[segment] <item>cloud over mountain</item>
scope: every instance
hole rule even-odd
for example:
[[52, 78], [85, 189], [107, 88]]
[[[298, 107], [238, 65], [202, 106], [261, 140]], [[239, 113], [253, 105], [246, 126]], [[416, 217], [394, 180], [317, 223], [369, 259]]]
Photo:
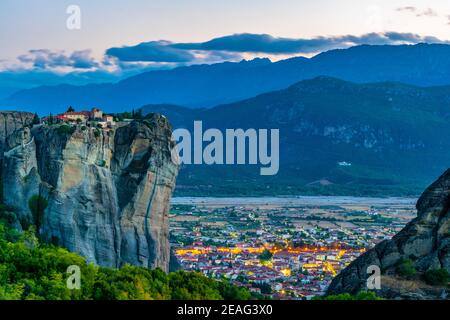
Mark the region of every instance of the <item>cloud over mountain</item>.
[[176, 63], [193, 61], [194, 55], [188, 51], [178, 49], [172, 46], [170, 41], [149, 41], [151, 42], [146, 42], [133, 46], [114, 47], [106, 50], [106, 55], [115, 57], [122, 61], [131, 62], [172, 62]]
[[[243, 59], [250, 59], [258, 57], [266, 57], [276, 60], [302, 55], [312, 55], [333, 49], [343, 49], [363, 44], [374, 45], [392, 45], [426, 43], [450, 43], [431, 36], [424, 36], [413, 33], [385, 32], [357, 35], [325, 36], [311, 38], [296, 38], [276, 37], [266, 34], [253, 34], [247, 33], [230, 35], [214, 38], [205, 42], [189, 43], [176, 43], [169, 41], [150, 41], [132, 45], [108, 48], [103, 55], [93, 57], [90, 50], [78, 50], [73, 52], [57, 51], [46, 49], [29, 50], [26, 54], [21, 55], [13, 62], [4, 61], [0, 62], [0, 88], [8, 89], [5, 94], [16, 89], [38, 85], [49, 85], [54, 84], [54, 80], [64, 77], [65, 83], [78, 84], [82, 81], [86, 83], [112, 82], [125, 77], [151, 70], [169, 69], [179, 66], [184, 66], [196, 64], [209, 64], [227, 61], [237, 62]], [[404, 10], [417, 10], [413, 8]], [[48, 73], [54, 74], [49, 77]]]
[[313, 53], [338, 48], [346, 48], [352, 46], [364, 44], [370, 44], [375, 45], [388, 44], [392, 45], [399, 44], [415, 44], [423, 42], [434, 43], [445, 43], [435, 37], [426, 36], [410, 33], [385, 32], [383, 33], [370, 33], [359, 36], [349, 35], [324, 37], [318, 37], [310, 39], [300, 38], [282, 38], [276, 37], [266, 34], [237, 34], [216, 38], [206, 42], [196, 43], [185, 43], [171, 44], [171, 47], [187, 50], [199, 50], [208, 51], [213, 50], [218, 51], [263, 53], [272, 54], [292, 54]]
[[21, 62], [25, 64], [31, 64], [33, 68], [40, 69], [47, 69], [63, 67], [68, 67], [76, 69], [89, 69], [93, 68], [98, 67], [98, 63], [91, 56], [91, 50], [83, 50], [75, 51], [71, 54], [67, 54], [62, 51], [53, 51], [46, 49], [34, 49], [36, 50], [31, 50], [26, 54], [19, 56], [18, 59]]
[[[385, 32], [381, 33], [369, 33], [360, 35], [323, 36], [312, 38], [295, 38], [275, 37], [268, 34], [257, 34], [243, 33], [214, 38], [208, 41], [193, 43], [174, 43], [166, 40], [142, 42], [136, 45], [106, 48], [104, 57], [99, 63], [92, 57], [90, 50], [79, 50], [67, 55], [64, 51], [53, 51], [46, 49], [31, 50], [26, 54], [22, 55], [17, 58], [20, 63], [36, 69], [48, 69], [61, 68], [86, 69], [110, 67], [115, 65], [118, 69], [135, 68], [148, 68], [150, 62], [154, 68], [159, 64], [168, 64], [174, 66], [185, 64], [194, 64], [241, 60], [245, 54], [273, 56], [280, 55], [290, 55], [313, 54], [333, 49], [342, 48], [365, 44], [372, 45], [392, 45], [425, 43], [449, 43], [432, 36], [423, 36], [412, 33]], [[408, 7], [403, 10], [418, 10], [413, 7]]]

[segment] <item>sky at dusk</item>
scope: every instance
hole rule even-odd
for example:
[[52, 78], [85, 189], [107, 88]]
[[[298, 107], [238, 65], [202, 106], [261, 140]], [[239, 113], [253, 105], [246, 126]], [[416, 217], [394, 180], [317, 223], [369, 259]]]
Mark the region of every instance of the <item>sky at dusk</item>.
[[[299, 55], [310, 56], [328, 50], [362, 44], [412, 44], [421, 42], [436, 43], [450, 43], [450, 0], [363, 0], [231, 0], [223, 1], [201, 0], [135, 0], [119, 1], [97, 0], [1, 0], [0, 5], [0, 85], [5, 93], [19, 86], [28, 86], [58, 82], [79, 83], [113, 81], [124, 76], [147, 70], [202, 63], [211, 63], [265, 57], [276, 60]], [[77, 5], [80, 9], [80, 29], [69, 30], [66, 25], [69, 15], [66, 11], [69, 5]]]

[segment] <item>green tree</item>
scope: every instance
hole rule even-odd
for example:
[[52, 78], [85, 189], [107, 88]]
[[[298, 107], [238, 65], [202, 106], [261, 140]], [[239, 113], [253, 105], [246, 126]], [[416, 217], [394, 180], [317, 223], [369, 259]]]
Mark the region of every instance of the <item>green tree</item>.
[[125, 119], [130, 119], [132, 118], [132, 114], [129, 112], [123, 112], [122, 115], [122, 120]]
[[414, 262], [410, 259], [401, 259], [396, 268], [398, 274], [402, 276], [402, 277], [409, 278], [413, 277], [416, 273], [416, 269], [414, 265]]
[[206, 278], [199, 273], [195, 272], [187, 272], [179, 271], [174, 273], [169, 274], [169, 284], [171, 288], [171, 295], [172, 299], [179, 300], [222, 300], [223, 298], [218, 291], [214, 280]]
[[397, 269], [397, 273], [406, 278], [410, 278], [414, 276], [416, 273], [416, 269], [414, 265], [414, 262], [410, 259], [402, 259], [397, 266], [396, 271]]
[[264, 251], [259, 255], [259, 259], [262, 261], [268, 261], [272, 259], [273, 255], [268, 249], [264, 249]]
[[57, 129], [57, 133], [61, 135], [70, 135], [75, 132], [75, 128], [70, 125], [66, 124], [61, 124]]
[[362, 291], [354, 295], [352, 295], [348, 293], [344, 293], [336, 295], [332, 295], [323, 297], [314, 297], [313, 300], [382, 300], [382, 298], [376, 295], [376, 293], [371, 291], [367, 292]]
[[48, 205], [48, 203], [47, 199], [46, 199], [40, 195], [34, 195], [29, 199], [28, 204], [29, 208], [32, 214], [34, 224], [36, 228], [38, 235], [43, 220], [44, 212]]
[[71, 106], [69, 106], [67, 110], [67, 112], [75, 112], [75, 109]]
[[101, 132], [97, 127], [94, 131], [94, 135], [96, 138], [100, 137]]
[[137, 113], [136, 111], [135, 114], [134, 119], [140, 120], [143, 119], [142, 110], [143, 109], [138, 109]]
[[450, 276], [449, 272], [445, 269], [439, 269], [433, 270], [429, 270], [424, 274], [425, 282], [431, 285], [442, 286], [447, 285], [450, 280]]
[[262, 294], [272, 294], [273, 292], [271, 285], [267, 283], [262, 283], [254, 285], [254, 286], [260, 289]]
[[251, 293], [247, 290], [243, 288], [238, 287], [229, 283], [229, 282], [225, 280], [218, 283], [218, 288], [219, 292], [223, 299], [228, 300], [249, 300], [251, 297]]
[[[148, 268], [126, 265], [118, 269], [102, 267], [87, 263], [84, 258], [63, 248], [52, 245], [40, 243], [34, 231], [34, 225], [12, 241], [7, 236], [12, 230], [11, 226], [7, 226], [4, 220], [0, 220], [0, 299], [53, 300], [109, 300], [190, 299], [204, 300], [219, 299], [247, 299], [251, 297], [247, 289], [234, 286], [226, 280], [219, 281], [207, 278], [200, 273], [195, 273], [180, 271], [168, 274], [159, 269], [152, 270]], [[66, 283], [69, 276], [66, 269], [73, 264], [81, 268], [81, 290], [68, 290]], [[41, 202], [40, 198], [35, 197], [33, 207]]]
[[36, 114], [38, 113], [35, 113], [33, 118], [32, 123], [34, 125], [40, 124], [40, 119], [38, 115]]

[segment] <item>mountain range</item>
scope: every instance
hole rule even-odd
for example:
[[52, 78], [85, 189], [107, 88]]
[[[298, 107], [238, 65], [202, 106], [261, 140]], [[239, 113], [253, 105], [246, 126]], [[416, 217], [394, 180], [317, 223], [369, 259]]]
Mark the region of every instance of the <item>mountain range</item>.
[[176, 105], [147, 105], [142, 108], [144, 114], [156, 112], [166, 115], [170, 120], [174, 128], [186, 128], [192, 131], [193, 120], [203, 120], [203, 130], [209, 128], [280, 129], [280, 170], [277, 176], [270, 177], [260, 176], [256, 166], [185, 165], [179, 175], [177, 193], [187, 191], [191, 194], [200, 189], [202, 193], [221, 194], [237, 193], [245, 194], [248, 189], [253, 193], [306, 193], [374, 195], [385, 194], [417, 194], [449, 166], [450, 158], [450, 86], [421, 87], [394, 82], [386, 82], [362, 84], [323, 76], [299, 82], [286, 89], [267, 93], [248, 99], [207, 109], [194, 110]]
[[151, 71], [136, 75], [115, 83], [91, 84], [80, 86], [64, 84], [53, 86], [43, 86], [19, 91], [0, 101], [0, 109], [17, 109], [45, 114], [65, 111], [69, 104], [79, 109], [95, 105], [110, 112], [117, 112], [139, 107], [146, 104], [176, 104], [191, 108], [207, 108], [252, 97], [265, 92], [283, 89], [299, 81], [320, 76], [331, 76], [358, 83], [388, 81], [393, 81], [422, 86], [450, 85], [450, 45], [440, 44], [417, 44], [419, 45], [381, 46], [364, 45], [340, 50], [333, 50], [319, 54], [311, 58], [297, 57], [272, 63], [269, 59], [258, 59], [236, 63], [230, 62], [208, 65], [196, 65], [166, 70]]

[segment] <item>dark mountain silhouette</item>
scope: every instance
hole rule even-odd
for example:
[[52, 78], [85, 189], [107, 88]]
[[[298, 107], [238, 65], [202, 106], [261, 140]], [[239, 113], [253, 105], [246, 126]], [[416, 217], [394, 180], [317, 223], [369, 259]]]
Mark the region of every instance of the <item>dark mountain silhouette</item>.
[[64, 111], [69, 104], [81, 109], [95, 105], [111, 112], [127, 110], [146, 104], [178, 104], [191, 108], [208, 107], [252, 97], [265, 92], [283, 89], [301, 80], [313, 78], [322, 75], [330, 76], [361, 83], [367, 82], [394, 81], [423, 86], [432, 86], [450, 84], [450, 45], [438, 44], [419, 44], [396, 46], [372, 46], [366, 45], [340, 50], [327, 51], [312, 58], [297, 57], [273, 63], [266, 59], [258, 59], [236, 63], [228, 62], [210, 65], [197, 65], [173, 69], [146, 72], [113, 84], [95, 84], [82, 86], [64, 85], [39, 87], [18, 92], [0, 102], [0, 108], [15, 109], [19, 108], [29, 111], [36, 111], [42, 114]]
[[[142, 108], [144, 113], [161, 112], [170, 119], [174, 128], [183, 127], [192, 130], [193, 120], [202, 120], [204, 129], [211, 128], [255, 128], [280, 129], [280, 170], [277, 176], [269, 177], [259, 176], [259, 167], [251, 166], [184, 166], [178, 179], [179, 191], [211, 185], [215, 191], [226, 192], [235, 191], [244, 193], [251, 185], [254, 192], [294, 193], [298, 192], [313, 193], [392, 194], [418, 193], [441, 172], [447, 168], [450, 161], [450, 86], [425, 88], [393, 82], [359, 84], [328, 77], [319, 77], [297, 83], [287, 89], [264, 94], [245, 100], [208, 109], [196, 110], [170, 105], [147, 105]], [[346, 166], [341, 163], [346, 162], [352, 166]]]

